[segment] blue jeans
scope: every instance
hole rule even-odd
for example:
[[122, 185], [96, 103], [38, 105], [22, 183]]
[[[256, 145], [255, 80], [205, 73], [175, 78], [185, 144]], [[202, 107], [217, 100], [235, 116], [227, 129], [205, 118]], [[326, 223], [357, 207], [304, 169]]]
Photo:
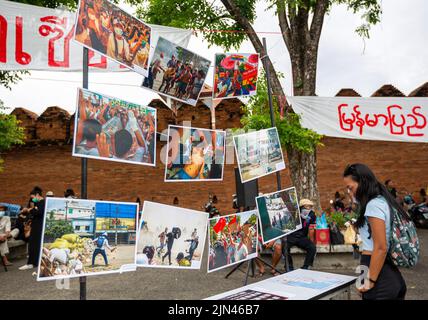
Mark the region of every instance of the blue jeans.
[[94, 267], [94, 265], [95, 259], [98, 254], [101, 254], [104, 259], [106, 265], [108, 265], [107, 255], [106, 254], [105, 250], [99, 249], [101, 248], [96, 248], [93, 254], [92, 261], [92, 267]]

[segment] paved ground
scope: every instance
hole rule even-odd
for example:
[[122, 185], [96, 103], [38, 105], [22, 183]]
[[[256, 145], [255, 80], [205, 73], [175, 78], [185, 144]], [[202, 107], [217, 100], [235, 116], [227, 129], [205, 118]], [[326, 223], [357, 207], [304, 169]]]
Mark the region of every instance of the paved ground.
[[[206, 254], [203, 260], [203, 267], [200, 271], [194, 270], [172, 270], [150, 269], [138, 269], [137, 272], [89, 277], [87, 281], [87, 299], [201, 299], [242, 286], [245, 274], [237, 271], [228, 279], [223, 279], [230, 269], [222, 270], [208, 274], [206, 272]], [[32, 275], [32, 271], [20, 271], [16, 269], [26, 261], [15, 259], [14, 264], [6, 274], [0, 267], [0, 299], [79, 299], [79, 283], [77, 279], [71, 279], [69, 289], [57, 289], [54, 281], [37, 282]], [[428, 299], [428, 251], [426, 247], [428, 243], [428, 230], [418, 230], [421, 242], [421, 260], [415, 269], [402, 271], [408, 287], [407, 299]], [[352, 295], [353, 299], [359, 299], [356, 293]], [[258, 281], [250, 278], [249, 282]]]

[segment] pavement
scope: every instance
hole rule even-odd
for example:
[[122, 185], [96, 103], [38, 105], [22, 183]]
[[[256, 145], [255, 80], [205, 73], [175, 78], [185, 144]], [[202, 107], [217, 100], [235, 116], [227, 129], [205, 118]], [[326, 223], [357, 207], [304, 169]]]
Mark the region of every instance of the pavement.
[[[119, 274], [111, 274], [87, 277], [87, 299], [163, 299], [167, 300], [182, 299], [193, 299], [198, 300], [230, 290], [241, 287], [245, 277], [245, 273], [237, 271], [227, 279], [223, 278], [232, 268], [223, 269], [209, 274], [206, 273], [207, 257], [205, 250], [201, 270], [179, 270], [148, 268], [138, 268], [136, 272], [131, 272]], [[47, 281], [37, 282], [36, 277], [31, 274], [37, 270], [19, 271], [18, 267], [25, 264], [25, 259], [13, 260], [14, 265], [6, 272], [0, 267], [0, 300], [13, 299], [45, 300], [50, 299], [79, 299], [79, 279], [71, 279], [68, 287], [62, 284], [58, 289], [55, 281]], [[418, 233], [421, 241], [421, 258], [417, 266], [411, 269], [403, 269], [402, 273], [406, 281], [408, 290], [406, 300], [423, 300], [428, 299], [428, 251], [426, 247], [428, 243], [428, 230], [419, 229]], [[249, 278], [249, 283], [261, 280], [271, 276], [266, 274], [263, 278]], [[359, 299], [358, 294], [354, 291], [351, 296], [352, 299]], [[344, 271], [343, 274], [353, 275], [351, 271]], [[270, 256], [264, 256], [264, 260], [270, 261]], [[246, 263], [241, 270], [246, 271]], [[280, 263], [280, 271], [284, 263]]]

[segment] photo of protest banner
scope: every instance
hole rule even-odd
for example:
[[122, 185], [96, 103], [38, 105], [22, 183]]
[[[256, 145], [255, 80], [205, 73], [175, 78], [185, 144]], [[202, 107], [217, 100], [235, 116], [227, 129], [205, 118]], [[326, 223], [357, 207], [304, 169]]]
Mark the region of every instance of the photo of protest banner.
[[37, 281], [96, 275], [129, 271], [135, 271], [136, 233], [138, 207], [137, 203], [118, 202], [48, 197], [46, 200], [45, 215], [42, 236], [42, 241]]
[[151, 107], [143, 106], [128, 102], [84, 89], [78, 89], [77, 106], [75, 118], [75, 122], [73, 146], [73, 156], [152, 166], [156, 166], [156, 109]]
[[300, 212], [297, 195], [295, 187], [286, 189], [272, 193], [263, 195], [256, 198], [257, 210], [258, 208], [260, 226], [263, 245], [273, 240], [276, 240], [302, 228]]
[[119, 63], [144, 76], [148, 76], [148, 62], [150, 50], [151, 33], [151, 29], [148, 25], [124, 11], [114, 4], [107, 0], [80, 0], [78, 10], [76, 15], [74, 40], [82, 45], [118, 62]]
[[159, 37], [154, 53], [152, 60], [151, 58], [148, 77], [144, 78], [143, 87], [176, 100], [190, 105], [195, 106], [199, 97], [209, 69], [210, 64], [210, 60], [204, 58], [162, 37]]
[[257, 210], [242, 212], [224, 216], [213, 218], [209, 220], [209, 244], [208, 273], [225, 268], [238, 263], [258, 257], [257, 256], [257, 243], [258, 239], [257, 226]]
[[225, 141], [226, 135], [225, 131], [186, 127], [181, 126], [169, 125], [168, 130], [168, 134], [167, 155], [165, 173], [165, 182], [181, 182], [204, 181], [222, 181], [223, 177], [225, 156]]
[[221, 99], [237, 97], [251, 96], [256, 94], [256, 85], [258, 77], [258, 66], [259, 56], [258, 54], [236, 53], [219, 53], [215, 55], [215, 62], [213, 94], [213, 99]]
[[145, 201], [144, 203], [140, 226], [137, 239], [137, 247], [136, 262], [137, 266], [145, 267], [191, 269], [200, 269], [204, 250], [208, 217], [207, 213], [153, 202]]
[[235, 136], [233, 137], [237, 159], [239, 169], [242, 183], [250, 181], [281, 170], [286, 169], [281, 146], [277, 130], [274, 126], [273, 128], [265, 129]]

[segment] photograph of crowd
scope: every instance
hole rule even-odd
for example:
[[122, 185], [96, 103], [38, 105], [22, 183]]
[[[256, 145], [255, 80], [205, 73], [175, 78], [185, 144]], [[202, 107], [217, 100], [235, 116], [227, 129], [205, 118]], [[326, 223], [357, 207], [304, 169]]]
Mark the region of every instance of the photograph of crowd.
[[200, 269], [204, 249], [208, 217], [207, 213], [153, 202], [145, 201], [143, 207], [142, 217], [138, 234], [136, 260], [137, 266], [162, 268]]
[[214, 181], [221, 181], [223, 178], [225, 155], [225, 139], [226, 135], [225, 131], [194, 128], [188, 127], [170, 125], [168, 128], [167, 163], [165, 170], [165, 182], [178, 182], [205, 181], [209, 180]]
[[230, 215], [213, 218], [209, 220], [209, 246], [208, 273], [257, 257], [257, 210], [251, 210], [253, 211], [241, 212]]
[[135, 271], [135, 258], [136, 246], [135, 239], [137, 220], [138, 204], [103, 201], [47, 197], [46, 202], [45, 217], [43, 226], [42, 241], [37, 281], [95, 275], [133, 270], [130, 266], [134, 265]]
[[73, 144], [73, 156], [83, 157], [114, 161], [136, 164], [155, 166], [156, 162], [156, 109], [151, 107], [143, 106], [110, 97], [84, 89], [78, 89], [77, 108], [75, 120], [75, 130]]
[[143, 87], [153, 90], [158, 93], [188, 104], [195, 106], [197, 102], [210, 66], [210, 60], [204, 58], [164, 38], [159, 37], [149, 69], [149, 74], [144, 80]]
[[236, 97], [251, 96], [256, 94], [256, 85], [258, 77], [258, 67], [259, 55], [257, 54], [235, 53], [220, 53], [215, 55], [215, 67], [213, 93], [213, 99], [219, 99]]
[[265, 129], [244, 134], [237, 135], [233, 137], [242, 184], [243, 183], [250, 181], [281, 170], [286, 169], [281, 146], [277, 130], [274, 126], [273, 128]]
[[280, 238], [300, 229], [302, 228], [299, 206], [297, 196], [296, 189], [294, 187], [257, 197], [256, 202], [259, 215], [263, 245], [273, 240]]
[[82, 45], [116, 61], [121, 64], [144, 76], [148, 76], [148, 63], [150, 48], [151, 28], [141, 21], [127, 13], [114, 4], [106, 0], [80, 0], [78, 11], [76, 18], [74, 40]]

